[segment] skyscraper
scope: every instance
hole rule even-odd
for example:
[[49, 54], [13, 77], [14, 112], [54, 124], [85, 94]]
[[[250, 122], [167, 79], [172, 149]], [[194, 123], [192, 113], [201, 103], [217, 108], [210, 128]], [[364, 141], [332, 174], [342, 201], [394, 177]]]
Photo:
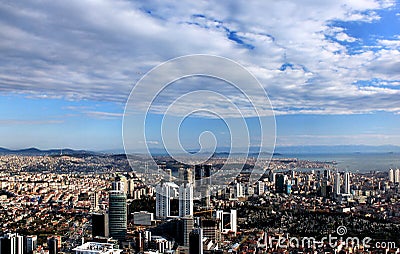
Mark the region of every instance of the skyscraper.
[[189, 183], [187, 184], [182, 184], [179, 188], [179, 216], [182, 217], [190, 215], [191, 217], [193, 214], [193, 185]]
[[127, 229], [127, 215], [126, 196], [124, 192], [118, 190], [114, 190], [109, 192], [109, 235], [114, 238], [118, 240], [124, 240], [126, 235]]
[[170, 216], [170, 198], [171, 196], [170, 191], [170, 187], [165, 183], [156, 186], [156, 217], [159, 218], [165, 218]]
[[109, 229], [108, 214], [102, 213], [93, 213], [92, 216], [92, 237], [100, 236], [101, 237], [109, 237]]
[[211, 205], [211, 199], [210, 194], [211, 196], [210, 186], [206, 186], [205, 188], [204, 195], [201, 199], [202, 203], [203, 206], [209, 208]]
[[285, 182], [286, 178], [285, 175], [281, 174], [277, 174], [275, 177], [275, 189], [276, 193], [284, 193], [285, 189], [284, 186], [285, 188]]
[[389, 171], [389, 182], [393, 183], [394, 181], [394, 171], [395, 170], [391, 169]]
[[196, 180], [201, 180], [203, 178], [204, 174], [204, 170], [203, 165], [195, 165], [194, 169], [195, 179]]
[[47, 240], [47, 241], [49, 252], [49, 254], [57, 254], [58, 252], [58, 239], [56, 237], [52, 237]]
[[261, 181], [258, 181], [257, 184], [257, 194], [259, 195], [263, 195], [265, 192], [265, 182]]
[[244, 193], [244, 191], [243, 184], [239, 182], [237, 184], [236, 182], [235, 189], [235, 198], [241, 198], [245, 196]]
[[28, 254], [32, 254], [34, 249], [35, 251], [37, 247], [37, 236], [35, 235], [27, 235], [25, 239], [25, 245], [26, 253]]
[[328, 187], [329, 183], [327, 179], [323, 179], [321, 186], [321, 196], [323, 197], [327, 197], [331, 194], [328, 193]]
[[130, 179], [128, 180], [127, 181], [127, 194], [129, 197], [133, 197], [134, 189], [134, 179]]
[[181, 218], [182, 222], [183, 220], [183, 242], [184, 246], [189, 246], [189, 235], [192, 230], [193, 230], [194, 226], [194, 220], [192, 216], [186, 216]]
[[340, 193], [340, 173], [337, 171], [336, 171], [334, 184], [335, 188], [334, 187], [335, 194], [336, 196], [340, 195], [341, 191]]
[[99, 195], [97, 191], [95, 191], [91, 194], [90, 198], [91, 206], [91, 210], [94, 211], [98, 210], [99, 204]]
[[345, 187], [344, 192], [346, 194], [350, 194], [350, 184], [351, 186], [350, 179], [350, 173], [348, 172], [346, 172], [344, 176], [344, 183]]
[[200, 228], [195, 228], [190, 232], [189, 237], [189, 254], [203, 254], [202, 233], [202, 229]]
[[207, 178], [211, 177], [212, 173], [212, 164], [207, 164], [203, 165], [203, 167], [204, 177]]
[[331, 174], [331, 173], [329, 169], [325, 169], [324, 172], [324, 178], [328, 180], [329, 182]]
[[3, 254], [23, 254], [24, 252], [24, 241], [23, 236], [20, 235], [15, 233], [8, 233], [1, 237], [0, 240], [0, 253]]
[[396, 183], [400, 183], [400, 169], [397, 168], [394, 173], [394, 182]]

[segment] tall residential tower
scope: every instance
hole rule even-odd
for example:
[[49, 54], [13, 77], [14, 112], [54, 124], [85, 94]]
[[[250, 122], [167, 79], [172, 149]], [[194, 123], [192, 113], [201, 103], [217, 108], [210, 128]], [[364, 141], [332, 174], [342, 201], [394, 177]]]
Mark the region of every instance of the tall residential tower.
[[181, 217], [188, 216], [192, 216], [193, 214], [193, 185], [190, 183], [185, 184], [184, 182], [179, 188], [179, 216]]

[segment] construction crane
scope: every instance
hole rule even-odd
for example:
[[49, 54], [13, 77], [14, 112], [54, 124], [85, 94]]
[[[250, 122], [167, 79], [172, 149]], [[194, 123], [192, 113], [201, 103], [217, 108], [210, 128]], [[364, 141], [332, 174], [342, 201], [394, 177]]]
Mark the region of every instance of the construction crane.
[[212, 208], [211, 210], [200, 211], [192, 213], [194, 214], [194, 215], [206, 213], [212, 213], [213, 212]]

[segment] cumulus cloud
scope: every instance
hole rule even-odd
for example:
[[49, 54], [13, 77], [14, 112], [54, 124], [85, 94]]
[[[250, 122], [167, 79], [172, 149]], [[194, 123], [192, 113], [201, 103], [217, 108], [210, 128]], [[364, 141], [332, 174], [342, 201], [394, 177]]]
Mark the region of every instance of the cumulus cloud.
[[355, 42], [357, 39], [353, 37], [349, 36], [345, 33], [341, 32], [342, 33], [338, 33], [336, 36], [336, 38], [340, 41]]
[[[50, 1], [33, 2], [17, 1], [0, 3], [0, 91], [5, 92], [18, 92], [35, 96], [61, 97], [70, 100], [88, 99], [102, 101], [125, 102], [133, 86], [143, 74], [158, 64], [173, 57], [196, 53], [219, 55], [232, 58], [247, 67], [265, 86], [277, 114], [346, 114], [368, 112], [379, 110], [397, 112], [400, 107], [398, 103], [399, 90], [394, 86], [384, 85], [400, 80], [399, 45], [400, 38], [380, 39], [372, 46], [350, 35], [343, 26], [337, 26], [337, 22], [351, 22], [368, 23], [380, 21], [379, 10], [394, 7], [395, 2], [384, 0], [340, 1], [309, 1], [302, 3], [295, 1], [261, 1], [249, 3], [245, 1], [221, 1], [217, 2], [193, 1], [170, 3], [163, 1], [103, 1], [73, 0], [68, 2]], [[166, 92], [163, 105], [179, 96], [180, 90]], [[105, 112], [87, 112], [92, 116], [111, 118], [119, 116]], [[360, 43], [362, 47], [357, 53], [351, 52], [347, 43]], [[204, 98], [204, 106], [212, 104], [212, 99]], [[224, 90], [228, 97], [236, 97], [228, 90]]]

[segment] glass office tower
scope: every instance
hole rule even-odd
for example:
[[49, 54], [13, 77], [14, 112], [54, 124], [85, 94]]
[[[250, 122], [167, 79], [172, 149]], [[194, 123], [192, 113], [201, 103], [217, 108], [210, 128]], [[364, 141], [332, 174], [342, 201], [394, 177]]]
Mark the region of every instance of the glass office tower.
[[127, 211], [126, 196], [124, 192], [115, 190], [109, 192], [109, 214], [108, 218], [109, 228], [109, 236], [121, 241], [125, 239], [126, 234], [127, 230]]

